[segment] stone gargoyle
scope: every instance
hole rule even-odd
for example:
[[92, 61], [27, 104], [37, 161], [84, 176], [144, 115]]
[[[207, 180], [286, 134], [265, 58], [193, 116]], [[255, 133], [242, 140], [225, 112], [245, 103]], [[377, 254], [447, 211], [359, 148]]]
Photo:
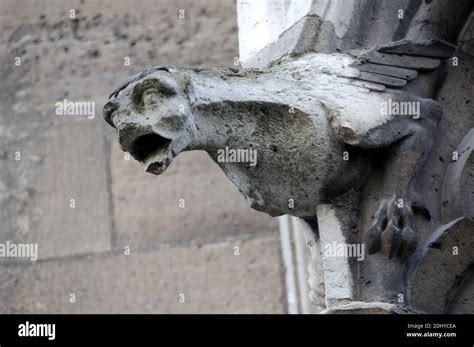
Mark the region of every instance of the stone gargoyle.
[[[137, 75], [114, 92], [104, 108], [104, 119], [117, 130], [121, 147], [144, 165], [146, 172], [160, 175], [181, 151], [206, 150], [255, 209], [274, 216], [288, 214], [306, 219], [315, 218], [316, 206], [353, 189], [362, 187], [373, 166], [384, 167], [383, 195], [370, 230], [364, 234], [369, 253], [381, 252], [390, 258], [406, 258], [416, 248], [417, 238], [412, 205], [420, 203], [415, 188], [416, 179], [423, 167], [434, 141], [442, 109], [432, 98], [436, 81], [442, 77], [440, 66], [443, 60], [451, 56], [454, 47], [441, 40], [410, 41], [403, 40], [364, 51], [331, 54], [313, 53], [285, 57], [274, 62], [267, 69], [206, 69], [167, 67], [154, 67]], [[222, 162], [218, 157], [219, 150], [226, 148], [256, 150], [257, 156], [256, 166], [243, 162]], [[419, 71], [430, 71], [430, 83], [418, 83]]]

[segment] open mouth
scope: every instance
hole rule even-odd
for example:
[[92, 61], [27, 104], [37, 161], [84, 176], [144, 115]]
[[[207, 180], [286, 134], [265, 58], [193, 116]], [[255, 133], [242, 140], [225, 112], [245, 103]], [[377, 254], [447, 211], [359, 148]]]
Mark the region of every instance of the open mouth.
[[132, 156], [139, 161], [145, 161], [153, 155], [158, 154], [164, 154], [167, 150], [171, 141], [171, 140], [163, 137], [157, 134], [147, 134], [139, 137], [134, 141], [132, 145], [131, 152]]
[[169, 150], [171, 142], [171, 140], [154, 133], [140, 136], [133, 141], [130, 152], [133, 157], [144, 164], [146, 171], [155, 174], [161, 174], [167, 167], [171, 161]]

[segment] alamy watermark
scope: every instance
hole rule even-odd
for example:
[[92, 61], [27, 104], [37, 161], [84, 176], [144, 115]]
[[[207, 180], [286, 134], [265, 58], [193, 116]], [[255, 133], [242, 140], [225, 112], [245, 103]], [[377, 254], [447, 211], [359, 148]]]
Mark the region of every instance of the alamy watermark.
[[45, 337], [49, 340], [55, 340], [55, 323], [43, 323], [45, 324], [37, 323], [31, 323], [27, 320], [26, 322], [18, 325], [18, 337]]
[[419, 119], [421, 115], [420, 110], [420, 102], [416, 101], [393, 101], [391, 98], [386, 101], [382, 102], [380, 111], [382, 115], [399, 116], [411, 116], [415, 119]]
[[217, 152], [217, 162], [238, 163], [249, 163], [250, 166], [254, 167], [257, 163], [257, 149], [232, 149], [227, 146], [223, 149], [219, 149]]
[[9, 241], [4, 242], [6, 243], [0, 243], [0, 258], [29, 258], [33, 262], [38, 259], [38, 244], [31, 244], [13, 243]]
[[71, 101], [63, 98], [63, 101], [59, 101], [55, 103], [55, 111], [56, 115], [69, 116], [87, 116], [87, 119], [95, 119], [95, 102], [83, 101]]
[[363, 261], [365, 258], [365, 244], [359, 244], [353, 243], [355, 244], [339, 243], [335, 241], [324, 245], [324, 257], [341, 257], [348, 258], [350, 257], [357, 258], [358, 261]]

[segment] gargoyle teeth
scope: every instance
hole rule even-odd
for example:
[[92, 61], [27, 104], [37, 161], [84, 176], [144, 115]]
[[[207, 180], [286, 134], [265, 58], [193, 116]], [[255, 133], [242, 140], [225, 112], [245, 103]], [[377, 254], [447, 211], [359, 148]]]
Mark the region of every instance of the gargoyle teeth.
[[158, 175], [165, 171], [171, 162], [173, 156], [171, 152], [170, 146], [168, 145], [160, 148], [153, 153], [144, 160], [143, 163], [146, 172]]
[[144, 163], [145, 170], [146, 172], [158, 175], [165, 171], [166, 169], [169, 165], [171, 161], [171, 158], [166, 155], [164, 155], [158, 158], [158, 156], [153, 156], [148, 160]]

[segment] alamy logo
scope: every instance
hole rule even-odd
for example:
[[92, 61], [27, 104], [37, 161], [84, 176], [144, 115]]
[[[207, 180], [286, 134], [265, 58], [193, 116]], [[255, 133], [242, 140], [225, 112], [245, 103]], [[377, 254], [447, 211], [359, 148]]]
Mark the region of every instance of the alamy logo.
[[333, 241], [334, 242], [324, 245], [324, 257], [343, 257], [348, 258], [350, 257], [357, 258], [358, 261], [363, 261], [365, 257], [365, 244], [352, 244], [340, 243]]
[[18, 329], [18, 337], [48, 337], [48, 340], [55, 340], [55, 324], [44, 324], [30, 323], [27, 321], [23, 324], [19, 324]]
[[227, 146], [223, 149], [219, 149], [217, 152], [217, 162], [238, 163], [249, 163], [251, 167], [256, 166], [257, 162], [257, 149], [232, 149]]
[[407, 116], [411, 116], [415, 119], [420, 119], [420, 102], [412, 101], [414, 102], [408, 101], [392, 101], [392, 99], [388, 99], [388, 101], [382, 102], [380, 111], [382, 115]]
[[0, 243], [0, 258], [30, 258], [30, 260], [34, 262], [38, 259], [38, 244], [19, 244], [13, 243], [9, 241], [4, 242], [6, 243]]
[[88, 119], [92, 119], [95, 118], [95, 102], [79, 101], [75, 102], [64, 99], [63, 101], [59, 101], [55, 103], [56, 111], [55, 110], [56, 115], [69, 116], [87, 116]]

